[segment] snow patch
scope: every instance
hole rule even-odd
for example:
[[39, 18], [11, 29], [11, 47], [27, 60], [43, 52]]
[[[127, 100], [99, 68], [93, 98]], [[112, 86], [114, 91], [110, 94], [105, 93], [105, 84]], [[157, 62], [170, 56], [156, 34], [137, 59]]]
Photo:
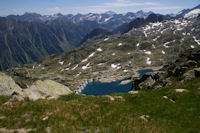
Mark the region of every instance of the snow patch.
[[105, 38], [104, 41], [108, 41], [109, 39], [110, 38]]
[[166, 54], [166, 52], [162, 50], [162, 52], [161, 50], [162, 54]]
[[149, 37], [148, 36], [146, 32], [145, 30], [144, 33], [145, 37]]
[[180, 24], [181, 22], [180, 21], [176, 19], [177, 20], [174, 20], [175, 25], [176, 24]]
[[200, 45], [200, 40], [197, 40], [195, 36], [193, 36], [194, 41], [199, 45]]
[[146, 64], [151, 65], [153, 63], [151, 62], [149, 57], [147, 57], [146, 62]]
[[195, 48], [192, 44], [191, 47], [191, 48]]
[[118, 46], [122, 46], [122, 43], [119, 43]]
[[89, 68], [90, 63], [89, 62], [86, 66], [82, 66], [83, 71], [84, 70], [88, 68]]
[[66, 71], [70, 70], [68, 69], [70, 68], [65, 68]]
[[88, 61], [88, 59], [94, 56], [95, 52], [94, 52], [91, 54], [85, 59], [81, 61], [82, 63]]
[[115, 68], [119, 65], [112, 64], [111, 65], [112, 68]]
[[123, 72], [127, 73], [129, 71], [127, 70], [123, 70]]
[[111, 67], [115, 69], [116, 67], [117, 70], [121, 68], [120, 64], [116, 64], [115, 66], [115, 64], [111, 64]]
[[182, 93], [183, 92], [187, 92], [187, 90], [185, 89], [176, 89], [176, 92]]
[[157, 41], [157, 38], [156, 38], [154, 39], [153, 40], [153, 41]]
[[97, 49], [98, 52], [102, 52], [103, 50], [100, 48]]
[[110, 17], [105, 19], [104, 22], [106, 22], [110, 20], [113, 16]]
[[106, 63], [100, 63], [96, 65], [101, 66], [105, 64]]
[[87, 57], [90, 58], [94, 56], [95, 52], [94, 52]]
[[64, 64], [64, 61], [59, 61], [58, 63], [62, 65]]
[[113, 53], [112, 52], [112, 56], [115, 56], [117, 54]]
[[163, 46], [166, 48], [169, 48], [169, 46], [166, 46], [172, 42], [166, 42], [166, 44], [165, 42]]
[[76, 66], [71, 69], [74, 70], [78, 67], [78, 63]]
[[152, 54], [151, 51], [146, 51], [145, 54], [150, 55]]
[[137, 47], [141, 46], [140, 45], [140, 43], [136, 44]]
[[152, 28], [160, 26], [162, 26], [162, 23], [161, 22], [158, 22], [154, 23], [150, 23], [152, 24]]

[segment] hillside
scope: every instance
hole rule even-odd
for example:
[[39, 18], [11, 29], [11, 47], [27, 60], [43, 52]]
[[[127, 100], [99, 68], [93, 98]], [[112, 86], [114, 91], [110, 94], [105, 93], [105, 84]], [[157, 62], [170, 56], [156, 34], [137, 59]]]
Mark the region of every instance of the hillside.
[[[199, 102], [200, 98], [200, 78], [194, 77], [184, 82], [179, 82], [179, 76], [173, 76], [170, 85], [156, 90], [143, 89], [139, 91], [135, 91], [125, 94], [115, 94], [103, 96], [89, 96], [73, 94], [61, 96], [58, 100], [52, 100], [42, 99], [44, 100], [31, 101], [27, 99], [20, 101], [15, 100], [13, 101], [9, 100], [10, 97], [2, 96], [0, 98], [0, 132], [90, 132], [104, 132], [108, 133], [123, 132], [147, 133], [151, 132], [158, 133], [185, 133], [192, 132], [199, 133], [200, 117], [199, 109], [200, 110]], [[188, 60], [191, 57], [187, 56]]]
[[200, 47], [199, 42], [199, 34], [200, 30], [199, 23], [199, 18], [196, 18], [188, 20], [183, 18], [178, 19], [174, 19], [168, 20], [158, 23], [151, 23], [143, 27], [139, 28], [134, 28], [126, 34], [122, 35], [117, 34], [109, 36], [106, 38], [94, 40], [89, 40], [85, 45], [78, 48], [70, 52], [59, 55], [54, 55], [46, 58], [36, 63], [17, 68], [10, 69], [6, 72], [10, 75], [17, 81], [20, 86], [21, 83], [23, 87], [31, 84], [32, 79], [49, 79], [54, 80], [69, 87], [69, 88], [73, 90], [77, 90], [85, 81], [92, 78], [102, 80], [107, 79], [105, 80], [111, 81], [127, 77], [131, 77], [135, 74], [138, 69], [149, 68], [158, 69], [179, 55], [179, 53], [191, 48], [196, 48]]
[[[60, 14], [50, 15], [43, 15], [32, 13], [27, 13], [21, 16], [12, 15], [5, 18], [0, 18], [0, 69], [7, 69], [0, 72], [0, 132], [5, 133], [26, 133], [30, 132], [37, 133], [55, 133], [59, 132], [74, 133], [167, 133], [200, 133], [200, 62], [200, 23], [199, 6], [192, 9], [183, 10], [183, 12], [172, 17], [168, 15], [164, 16], [140, 11], [136, 13], [117, 14], [113, 12], [108, 12], [101, 14], [90, 13], [85, 15], [80, 14], [74, 15], [64, 15]], [[129, 22], [128, 21], [136, 17], [140, 17]], [[93, 93], [98, 91], [102, 93]], [[148, 13], [152, 14], [147, 17]]]
[[[108, 12], [103, 14], [93, 14], [83, 15], [79, 14], [75, 15], [66, 15], [58, 14], [51, 16], [43, 16], [39, 14], [33, 13], [26, 13], [20, 16], [18, 15], [9, 15], [8, 17], [0, 18], [0, 22], [1, 26], [0, 29], [0, 33], [2, 37], [0, 41], [1, 50], [0, 63], [0, 70], [5, 70], [11, 67], [21, 66], [24, 64], [29, 64], [45, 57], [49, 55], [62, 53], [70, 51], [74, 48], [79, 46], [89, 38], [95, 36], [98, 31], [92, 31], [99, 28], [102, 29], [106, 29], [106, 35], [113, 30], [122, 24], [129, 22], [137, 17], [143, 18], [148, 16], [151, 12], [147, 13], [141, 11], [137, 13], [128, 13], [125, 15]], [[101, 17], [101, 20], [97, 20], [97, 19]]]
[[22, 22], [12, 19], [4, 18], [0, 18], [0, 35], [2, 36], [0, 39], [0, 70], [4, 70], [11, 67], [16, 66], [20, 66], [24, 64], [31, 63], [43, 58], [49, 55], [61, 53], [69, 51], [76, 47], [78, 47], [80, 42], [86, 34], [95, 28], [97, 28], [99, 25], [94, 22], [87, 21], [76, 24], [66, 21], [61, 21], [59, 20], [55, 21], [51, 21], [47, 23], [29, 22]]

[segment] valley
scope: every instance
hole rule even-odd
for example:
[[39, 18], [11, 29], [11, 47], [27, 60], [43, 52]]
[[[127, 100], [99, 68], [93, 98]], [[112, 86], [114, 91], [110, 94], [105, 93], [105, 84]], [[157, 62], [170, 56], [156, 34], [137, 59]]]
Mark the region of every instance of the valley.
[[69, 87], [70, 89], [74, 90], [78, 90], [84, 82], [90, 79], [96, 79], [104, 81], [113, 81], [120, 80], [126, 78], [133, 77], [133, 75], [137, 75], [136, 71], [142, 69], [146, 68], [150, 68], [154, 70], [157, 70], [163, 66], [163, 65], [177, 57], [179, 53], [183, 52], [187, 49], [200, 47], [199, 42], [194, 38], [199, 38], [200, 29], [199, 26], [199, 18], [197, 18], [190, 20], [179, 18], [181, 19], [176, 19], [168, 20], [161, 22], [151, 23], [143, 27], [139, 28], [134, 28], [127, 33], [122, 35], [118, 34], [111, 35], [105, 38], [95, 39], [89, 39], [86, 43], [81, 46], [70, 52], [58, 55], [53, 55], [42, 60], [36, 63], [22, 67], [10, 69], [6, 72], [12, 77], [17, 80], [17, 83], [29, 86], [32, 82], [29, 81], [32, 79], [37, 80], [41, 79], [42, 80], [49, 79], [54, 80]]
[[[122, 13], [117, 13], [109, 11], [104, 13], [70, 14], [64, 15], [60, 13], [49, 15], [43, 15], [36, 13], [25, 13], [22, 15], [9, 15], [6, 17], [0, 17], [0, 128], [0, 132], [5, 133], [12, 133], [16, 132], [23, 133], [35, 132], [38, 133], [45, 132], [49, 133], [60, 132], [87, 133], [122, 133], [192, 133], [198, 133], [200, 124], [200, 106], [199, 102], [200, 98], [200, 5], [190, 9], [185, 9], [175, 14], [166, 14], [164, 15], [150, 11], [146, 12], [142, 11]], [[130, 1], [120, 0], [113, 4], [117, 7], [122, 4], [124, 6], [137, 4]], [[156, 6], [156, 3], [142, 3], [146, 5]], [[104, 6], [108, 7], [109, 3]]]

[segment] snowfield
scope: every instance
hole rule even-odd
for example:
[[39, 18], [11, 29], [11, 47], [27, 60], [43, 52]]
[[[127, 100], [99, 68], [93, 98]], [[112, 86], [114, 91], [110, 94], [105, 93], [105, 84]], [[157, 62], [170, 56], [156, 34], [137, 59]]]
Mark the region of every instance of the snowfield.
[[196, 9], [189, 12], [190, 13], [185, 14], [184, 18], [193, 18], [197, 17], [200, 13], [200, 9]]

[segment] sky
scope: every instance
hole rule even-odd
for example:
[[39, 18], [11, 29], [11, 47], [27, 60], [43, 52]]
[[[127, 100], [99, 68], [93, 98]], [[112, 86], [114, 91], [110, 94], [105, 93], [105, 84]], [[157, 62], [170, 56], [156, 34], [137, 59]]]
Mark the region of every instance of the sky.
[[117, 13], [136, 12], [140, 10], [147, 11], [152, 11], [156, 13], [166, 14], [175, 13], [176, 13], [184, 9], [192, 8], [200, 4], [200, 0], [0, 0], [0, 16], [6, 16], [11, 14], [20, 15], [25, 14], [23, 13], [30, 12], [39, 13], [43, 15], [49, 15], [58, 13], [67, 14], [75, 14], [79, 13], [83, 14], [92, 13], [102, 13], [108, 11], [113, 11]]

